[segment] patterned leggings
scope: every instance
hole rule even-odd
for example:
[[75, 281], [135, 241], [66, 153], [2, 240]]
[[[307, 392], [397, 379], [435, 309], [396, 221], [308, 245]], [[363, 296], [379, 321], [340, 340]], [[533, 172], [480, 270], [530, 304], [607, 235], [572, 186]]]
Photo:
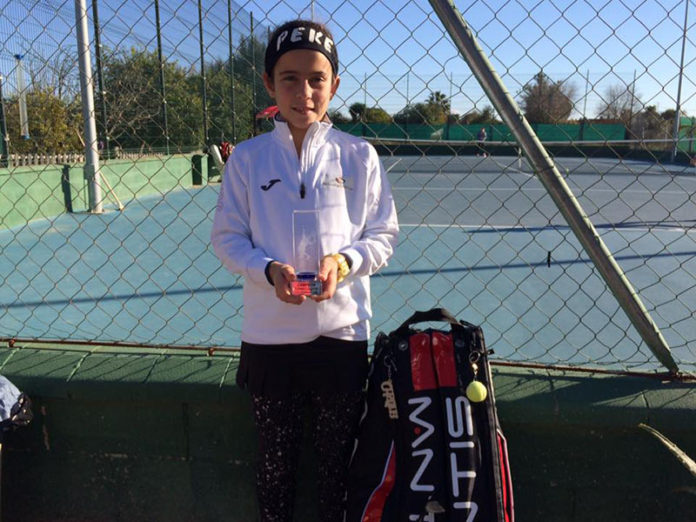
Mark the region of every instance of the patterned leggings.
[[303, 409], [308, 402], [311, 407], [313, 432], [313, 445], [319, 461], [317, 487], [319, 498], [319, 513], [321, 522], [339, 522], [343, 520], [343, 504], [346, 482], [346, 472], [363, 404], [363, 395], [359, 392], [346, 394], [298, 393], [282, 399], [270, 399], [258, 396], [252, 396], [254, 416], [259, 438], [259, 455], [257, 475], [257, 493], [261, 522], [292, 522], [296, 475], [303, 423]]

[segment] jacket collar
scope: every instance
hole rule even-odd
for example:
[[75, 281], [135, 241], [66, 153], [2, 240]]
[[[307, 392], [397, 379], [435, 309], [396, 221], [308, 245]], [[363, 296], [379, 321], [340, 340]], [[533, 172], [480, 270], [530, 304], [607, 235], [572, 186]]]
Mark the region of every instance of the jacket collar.
[[[305, 144], [307, 141], [307, 136], [312, 137], [315, 144], [322, 144], [326, 139], [327, 134], [332, 127], [331, 121], [326, 114], [321, 122], [313, 122], [309, 127], [305, 139]], [[273, 134], [275, 138], [285, 145], [290, 146], [294, 149], [294, 145], [291, 132], [288, 124], [279, 113], [274, 118], [274, 126]]]

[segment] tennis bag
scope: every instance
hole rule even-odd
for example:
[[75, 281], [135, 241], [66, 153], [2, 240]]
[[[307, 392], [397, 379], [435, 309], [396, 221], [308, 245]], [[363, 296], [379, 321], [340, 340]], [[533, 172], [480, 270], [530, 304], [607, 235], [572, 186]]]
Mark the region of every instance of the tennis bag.
[[[498, 421], [487, 353], [481, 328], [454, 318], [446, 310], [437, 308], [426, 312], [417, 312], [389, 335], [378, 333], [370, 368], [366, 404], [350, 465], [345, 522], [514, 522], [512, 488], [505, 440]], [[450, 324], [450, 331], [413, 329], [412, 324], [442, 320]]]

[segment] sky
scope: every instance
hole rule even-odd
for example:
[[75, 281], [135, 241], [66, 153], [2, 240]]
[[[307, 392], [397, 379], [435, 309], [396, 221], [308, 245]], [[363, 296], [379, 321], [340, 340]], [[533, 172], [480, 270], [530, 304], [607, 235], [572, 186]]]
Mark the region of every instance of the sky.
[[[507, 88], [518, 99], [523, 86], [541, 70], [555, 81], [563, 81], [575, 90], [575, 117], [595, 117], [610, 85], [632, 90], [645, 105], [656, 105], [659, 111], [676, 108], [682, 44], [686, 43], [681, 93], [681, 110], [694, 117], [696, 111], [696, 0], [506, 0], [456, 0], [456, 5]], [[450, 98], [453, 111], [462, 114], [491, 105], [429, 4], [426, 0], [306, 0], [294, 1], [238, 0], [232, 3], [233, 45], [249, 33], [251, 12], [258, 33], [263, 39], [269, 27], [298, 16], [311, 17], [328, 24], [334, 33], [339, 53], [342, 83], [332, 106], [347, 114], [349, 105], [358, 102], [380, 107], [393, 114], [409, 103], [424, 102], [432, 91], [440, 91]], [[17, 74], [15, 54], [22, 54], [25, 68], [37, 70], [51, 57], [66, 56], [75, 64], [74, 0], [8, 0], [0, 10], [0, 68], [5, 96], [14, 92]], [[156, 48], [154, 2], [149, 0], [98, 1], [101, 43], [109, 49]], [[197, 0], [159, 0], [164, 56], [196, 71], [200, 66]], [[229, 55], [227, 0], [202, 0], [204, 60], [225, 59]], [[689, 6], [686, 40], [683, 40], [686, 2]], [[91, 38], [94, 32], [88, 0]]]

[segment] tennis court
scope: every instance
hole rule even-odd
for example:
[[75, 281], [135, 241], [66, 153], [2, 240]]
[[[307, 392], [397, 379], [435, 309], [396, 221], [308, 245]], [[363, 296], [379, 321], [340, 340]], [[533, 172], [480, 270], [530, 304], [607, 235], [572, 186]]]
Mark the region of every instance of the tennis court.
[[[443, 305], [461, 318], [482, 325], [498, 359], [547, 363], [650, 369], [659, 368], [589, 260], [528, 164], [516, 157], [434, 156], [390, 156], [382, 158], [392, 183], [402, 229], [399, 246], [390, 265], [373, 278], [373, 332], [393, 329], [414, 310]], [[123, 213], [110, 209], [102, 215], [66, 214], [0, 232], [0, 244], [6, 261], [1, 264], [0, 317], [5, 331], [19, 338], [176, 346], [223, 347], [238, 346], [241, 321], [241, 280], [222, 269], [209, 244], [210, 226], [220, 185], [212, 184], [197, 188], [178, 189], [159, 197], [147, 197], [127, 202]], [[602, 159], [558, 158], [560, 170], [648, 308], [684, 371], [696, 367], [696, 343], [692, 313], [696, 306], [696, 290], [683, 275], [696, 273], [696, 238], [694, 229], [696, 178], [693, 168]]]

